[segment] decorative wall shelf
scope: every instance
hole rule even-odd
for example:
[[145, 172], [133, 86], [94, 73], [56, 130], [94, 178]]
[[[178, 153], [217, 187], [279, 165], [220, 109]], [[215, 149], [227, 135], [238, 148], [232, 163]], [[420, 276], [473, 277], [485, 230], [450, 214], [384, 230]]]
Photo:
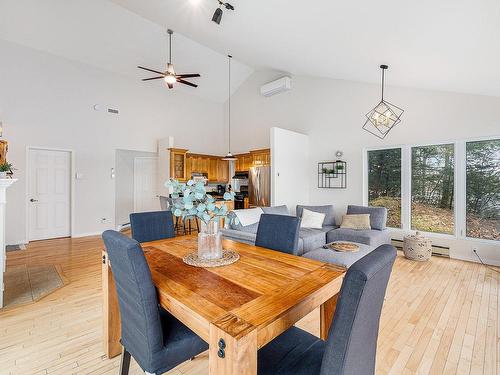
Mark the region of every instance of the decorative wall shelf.
[[345, 161], [337, 160], [338, 161], [322, 162], [318, 162], [318, 188], [343, 189], [347, 188], [347, 164]]

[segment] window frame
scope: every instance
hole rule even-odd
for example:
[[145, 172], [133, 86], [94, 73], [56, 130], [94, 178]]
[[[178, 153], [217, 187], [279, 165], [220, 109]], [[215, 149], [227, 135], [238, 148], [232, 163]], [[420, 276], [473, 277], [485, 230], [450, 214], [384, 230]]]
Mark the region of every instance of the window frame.
[[478, 137], [459, 140], [450, 140], [400, 145], [400, 144], [375, 147], [369, 147], [363, 148], [363, 204], [368, 206], [368, 152], [371, 151], [400, 148], [401, 150], [401, 220], [402, 228], [387, 227], [396, 233], [403, 234], [414, 231], [411, 227], [411, 203], [412, 169], [411, 160], [412, 148], [439, 145], [454, 144], [454, 233], [450, 234], [420, 231], [430, 238], [450, 239], [474, 241], [481, 243], [498, 245], [500, 240], [496, 240], [476, 238], [467, 236], [466, 227], [466, 149], [466, 143], [471, 142], [494, 140], [500, 139], [500, 135], [498, 136]]

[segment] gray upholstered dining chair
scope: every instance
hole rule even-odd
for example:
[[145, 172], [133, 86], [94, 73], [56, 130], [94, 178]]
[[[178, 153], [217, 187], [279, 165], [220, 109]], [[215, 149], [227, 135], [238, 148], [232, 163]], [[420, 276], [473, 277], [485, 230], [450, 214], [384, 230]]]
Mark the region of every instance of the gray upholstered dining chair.
[[118, 297], [121, 320], [121, 343], [123, 347], [120, 370], [120, 375], [127, 375], [131, 356], [135, 359], [143, 371], [152, 374], [161, 374], [208, 349], [208, 345], [187, 327], [158, 305], [156, 291], [151, 276], [150, 270], [140, 244], [135, 240], [131, 239], [119, 232], [108, 230], [102, 234], [111, 264]]
[[171, 210], [172, 205], [171, 198], [164, 196], [159, 196], [160, 206], [162, 211], [164, 211]]
[[255, 245], [282, 252], [297, 255], [298, 251], [299, 234], [301, 219], [294, 216], [271, 214], [262, 214], [259, 223], [257, 231]]
[[352, 265], [347, 272], [343, 281], [332, 325], [326, 342], [294, 326], [260, 349], [258, 355], [258, 375], [282, 375], [286, 374], [303, 375], [371, 375], [375, 373], [375, 362], [380, 315], [388, 282], [396, 256], [396, 249], [390, 245], [382, 245]]
[[175, 232], [172, 215], [171, 211], [157, 211], [153, 212], [134, 213], [130, 214], [130, 221], [132, 234], [132, 238], [140, 242], [146, 242], [175, 237]]

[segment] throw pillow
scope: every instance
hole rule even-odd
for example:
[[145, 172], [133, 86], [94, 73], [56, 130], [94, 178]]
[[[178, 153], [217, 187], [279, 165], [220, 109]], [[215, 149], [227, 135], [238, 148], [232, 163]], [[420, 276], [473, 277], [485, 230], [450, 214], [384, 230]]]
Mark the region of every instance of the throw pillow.
[[353, 215], [344, 215], [342, 220], [341, 227], [343, 229], [366, 230], [371, 229], [370, 222], [370, 214], [355, 214]]
[[312, 211], [305, 209], [303, 209], [302, 213], [301, 228], [305, 228], [322, 229], [322, 226], [326, 215], [324, 213], [320, 213]]

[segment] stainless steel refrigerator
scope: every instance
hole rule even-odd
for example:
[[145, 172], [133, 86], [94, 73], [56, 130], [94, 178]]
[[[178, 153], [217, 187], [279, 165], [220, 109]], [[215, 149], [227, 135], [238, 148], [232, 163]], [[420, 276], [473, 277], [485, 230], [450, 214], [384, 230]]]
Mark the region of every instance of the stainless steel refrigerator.
[[254, 167], [250, 168], [249, 173], [249, 206], [270, 206], [271, 178], [271, 167], [267, 166], [262, 167]]

